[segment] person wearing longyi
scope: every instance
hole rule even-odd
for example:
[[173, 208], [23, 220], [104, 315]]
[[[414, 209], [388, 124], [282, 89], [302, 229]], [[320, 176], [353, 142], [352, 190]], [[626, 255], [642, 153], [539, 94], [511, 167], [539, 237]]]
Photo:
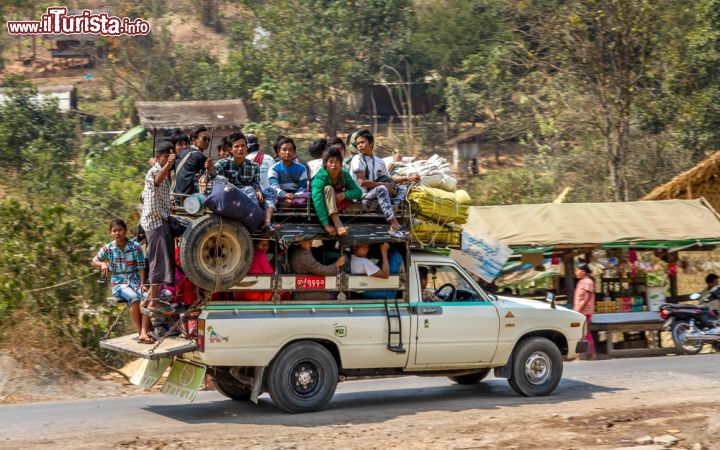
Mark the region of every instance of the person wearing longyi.
[[323, 155], [323, 166], [312, 180], [311, 186], [312, 198], [316, 213], [326, 232], [331, 236], [344, 236], [349, 232], [349, 228], [343, 224], [339, 217], [339, 212], [351, 204], [351, 200], [362, 198], [362, 191], [348, 172], [342, 169], [342, 152], [334, 145]]
[[[142, 305], [150, 312], [157, 310], [160, 284], [174, 285], [174, 242], [169, 222], [171, 209], [170, 182], [170, 173], [177, 156], [172, 152], [173, 144], [167, 141], [159, 144], [155, 165], [147, 172], [142, 196], [143, 200], [143, 208], [140, 223], [146, 235], [147, 243], [148, 271], [147, 277], [150, 284], [148, 296]], [[151, 343], [155, 341], [148, 335], [146, 339], [140, 339], [144, 343]]]

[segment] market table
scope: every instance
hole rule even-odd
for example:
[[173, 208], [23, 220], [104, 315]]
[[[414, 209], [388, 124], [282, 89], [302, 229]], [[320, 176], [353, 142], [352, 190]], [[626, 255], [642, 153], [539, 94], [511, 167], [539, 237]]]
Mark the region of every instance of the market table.
[[[676, 347], [662, 347], [662, 342], [660, 334], [663, 329], [664, 320], [660, 316], [659, 312], [651, 311], [644, 312], [602, 313], [593, 315], [590, 326], [590, 330], [594, 332], [603, 331], [607, 332], [606, 345], [606, 349], [607, 357], [628, 356], [641, 356], [664, 355], [677, 352]], [[657, 332], [659, 348], [644, 348], [616, 349], [612, 337], [613, 333], [628, 332], [647, 332], [645, 331]]]

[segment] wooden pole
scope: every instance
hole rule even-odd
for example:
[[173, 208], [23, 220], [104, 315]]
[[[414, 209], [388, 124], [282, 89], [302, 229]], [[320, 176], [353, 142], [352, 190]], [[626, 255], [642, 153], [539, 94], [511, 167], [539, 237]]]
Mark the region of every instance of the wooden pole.
[[573, 251], [568, 251], [563, 254], [564, 272], [565, 276], [566, 286], [567, 302], [569, 306], [573, 305], [574, 294], [575, 288]]

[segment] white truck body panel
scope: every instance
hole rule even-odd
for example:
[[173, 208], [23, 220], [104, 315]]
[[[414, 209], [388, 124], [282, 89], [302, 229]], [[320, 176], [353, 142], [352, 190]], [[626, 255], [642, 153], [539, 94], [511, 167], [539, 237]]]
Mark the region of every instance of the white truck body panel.
[[[388, 351], [388, 321], [383, 301], [345, 301], [261, 303], [255, 302], [215, 302], [204, 309], [201, 318], [205, 320], [205, 351], [186, 354], [185, 358], [210, 366], [268, 366], [277, 353], [289, 343], [300, 340], [314, 340], [332, 343], [338, 350], [341, 369], [399, 368], [415, 371], [505, 366], [518, 340], [527, 333], [556, 331], [568, 341], [567, 358], [574, 358], [576, 342], [582, 338], [584, 316], [563, 308], [553, 309], [547, 303], [507, 297], [497, 297], [484, 293], [456, 262], [449, 257], [414, 251], [409, 267], [408, 280], [409, 299], [398, 300], [402, 327], [402, 340], [406, 353]], [[423, 302], [417, 269], [419, 265], [451, 266], [463, 274], [466, 283], [480, 294], [478, 301], [448, 302]], [[397, 287], [399, 282], [398, 277], [380, 281], [383, 286], [377, 285], [375, 278], [352, 276], [353, 284], [359, 287]], [[265, 280], [248, 278], [242, 287], [258, 289]], [[288, 289], [296, 288], [294, 282], [286, 281]]]

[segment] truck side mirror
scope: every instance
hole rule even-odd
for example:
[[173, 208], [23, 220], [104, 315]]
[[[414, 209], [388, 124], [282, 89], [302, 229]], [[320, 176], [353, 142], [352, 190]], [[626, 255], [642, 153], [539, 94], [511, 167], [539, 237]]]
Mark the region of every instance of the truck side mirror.
[[555, 294], [551, 292], [548, 292], [546, 295], [546, 299], [545, 297], [546, 302], [550, 303], [551, 307], [554, 309], [556, 309], [555, 300]]

